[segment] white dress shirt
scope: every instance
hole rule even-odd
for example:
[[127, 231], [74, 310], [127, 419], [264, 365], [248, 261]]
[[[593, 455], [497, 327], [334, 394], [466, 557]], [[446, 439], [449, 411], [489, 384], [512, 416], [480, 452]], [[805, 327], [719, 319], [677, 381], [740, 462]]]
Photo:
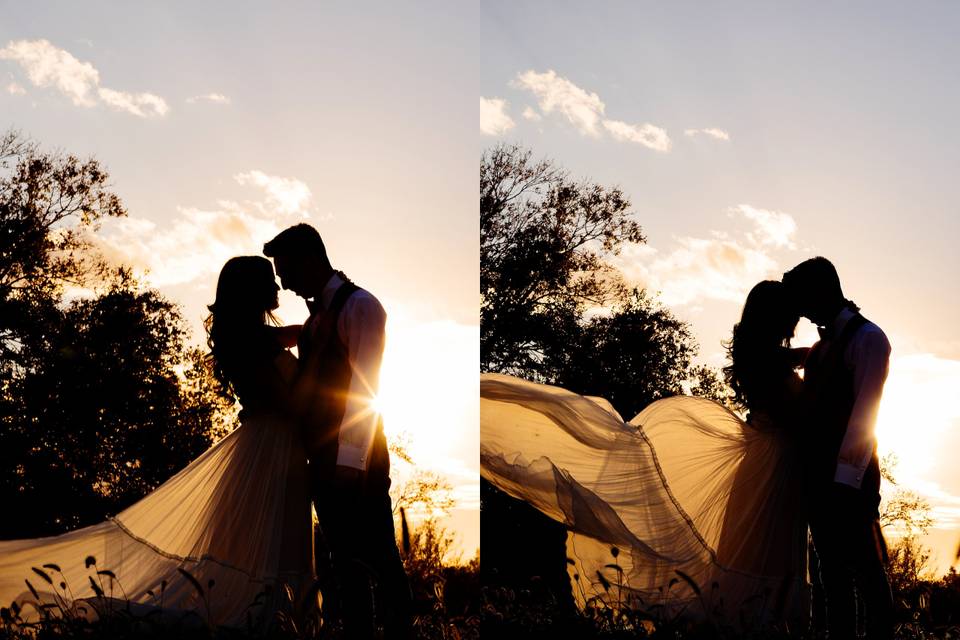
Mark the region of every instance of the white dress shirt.
[[[343, 416], [339, 431], [337, 465], [363, 471], [367, 469], [371, 447], [379, 422], [379, 414], [374, 408], [374, 400], [378, 392], [380, 368], [384, 349], [386, 313], [379, 301], [367, 291], [359, 289], [347, 298], [338, 317], [337, 328], [338, 335], [347, 348], [351, 372], [351, 378]], [[340, 286], [345, 282], [336, 272], [327, 282], [321, 294], [321, 303], [328, 308]], [[309, 328], [312, 333], [317, 329], [317, 317]]]
[[[860, 489], [865, 471], [876, 448], [876, 441], [874, 430], [883, 388], [888, 372], [891, 349], [888, 339], [878, 326], [868, 321], [856, 330], [843, 355], [843, 363], [853, 375], [854, 404], [840, 449], [834, 481]], [[856, 313], [845, 307], [829, 326], [829, 336], [839, 337], [847, 323]], [[824, 356], [829, 346], [829, 339], [824, 338], [820, 350], [820, 357]]]

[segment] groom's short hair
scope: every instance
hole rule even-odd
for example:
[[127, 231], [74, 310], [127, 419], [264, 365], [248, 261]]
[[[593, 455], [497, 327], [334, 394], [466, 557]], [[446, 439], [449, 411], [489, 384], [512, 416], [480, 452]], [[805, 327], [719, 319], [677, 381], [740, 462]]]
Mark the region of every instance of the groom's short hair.
[[784, 274], [782, 281], [789, 289], [801, 292], [815, 292], [822, 296], [843, 298], [843, 294], [839, 276], [836, 269], [832, 263], [824, 257], [819, 256], [806, 260]]
[[305, 223], [300, 223], [286, 229], [264, 245], [263, 252], [265, 256], [273, 258], [280, 256], [300, 257], [307, 256], [313, 256], [321, 258], [324, 262], [329, 263], [324, 243], [320, 235], [315, 228]]

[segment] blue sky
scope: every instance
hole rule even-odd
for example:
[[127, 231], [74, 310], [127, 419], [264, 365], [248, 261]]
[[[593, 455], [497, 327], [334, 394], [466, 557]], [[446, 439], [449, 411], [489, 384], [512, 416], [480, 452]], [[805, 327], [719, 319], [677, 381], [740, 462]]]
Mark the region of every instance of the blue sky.
[[[472, 22], [453, 5], [437, 2], [412, 5], [296, 2], [281, 5], [258, 3], [0, 2], [0, 128], [16, 127], [42, 145], [102, 160], [131, 217], [104, 225], [97, 240], [108, 257], [130, 264], [181, 307], [198, 343], [206, 304], [211, 303], [216, 275], [227, 257], [260, 252], [263, 243], [285, 226], [306, 219], [325, 237], [332, 263], [380, 298], [388, 312], [388, 343], [383, 376], [387, 431], [411, 434], [411, 452], [419, 466], [440, 471], [452, 481], [460, 507], [446, 524], [456, 530], [463, 555], [470, 557], [479, 543], [478, 486], [478, 316], [479, 244], [476, 205], [476, 74], [473, 70]], [[287, 291], [281, 298], [280, 316], [289, 323], [303, 321], [306, 309]]]
[[[749, 287], [761, 279], [774, 278], [808, 256], [825, 255], [837, 265], [846, 293], [889, 335], [895, 351], [878, 429], [881, 451], [899, 455], [898, 478], [930, 499], [940, 526], [929, 539], [941, 569], [948, 565], [960, 537], [960, 473], [946, 451], [958, 451], [960, 412], [951, 406], [952, 391], [960, 382], [960, 345], [953, 320], [960, 312], [955, 283], [960, 261], [955, 245], [960, 226], [960, 185], [955, 176], [960, 159], [960, 85], [960, 48], [955, 37], [960, 7], [947, 3], [781, 3], [489, 2], [476, 26], [484, 57], [480, 69], [481, 149], [502, 140], [520, 142], [579, 176], [625, 189], [649, 242], [624, 252], [615, 262], [630, 282], [657, 291], [678, 317], [690, 322], [700, 346], [700, 360], [717, 367], [723, 363], [722, 340], [728, 337]], [[816, 333], [804, 322], [794, 343], [811, 344]]]

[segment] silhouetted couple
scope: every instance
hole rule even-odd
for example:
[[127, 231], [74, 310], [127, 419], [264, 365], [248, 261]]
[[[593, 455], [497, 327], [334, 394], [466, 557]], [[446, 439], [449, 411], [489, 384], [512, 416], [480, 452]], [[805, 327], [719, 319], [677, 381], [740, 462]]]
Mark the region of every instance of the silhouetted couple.
[[[342, 624], [346, 638], [371, 638], [382, 628], [386, 638], [411, 635], [411, 594], [396, 543], [389, 490], [389, 457], [380, 416], [373, 408], [384, 345], [385, 313], [377, 299], [331, 267], [320, 235], [311, 226], [300, 224], [287, 229], [264, 246], [264, 254], [273, 259], [283, 287], [305, 299], [310, 313], [303, 325], [279, 326], [273, 317], [279, 289], [270, 260], [256, 256], [236, 257], [223, 265], [207, 324], [215, 375], [228, 395], [241, 401], [240, 426], [150, 495], [106, 522], [52, 538], [0, 542], [0, 604], [34, 599], [23, 583], [35, 566], [57, 564], [73, 590], [67, 600], [85, 599], [96, 610], [105, 601], [89, 592], [85, 556], [95, 556], [99, 566], [114, 571], [135, 611], [162, 604], [165, 610], [197, 612], [216, 624], [270, 628], [279, 609], [292, 613], [316, 603], [315, 578], [322, 588], [324, 624]], [[41, 600], [56, 601], [56, 585], [41, 584]], [[203, 594], [179, 569], [187, 570], [208, 593]], [[311, 501], [320, 523], [315, 541]], [[288, 350], [297, 345], [299, 359]]]
[[[614, 607], [624, 604], [641, 610], [654, 604], [732, 624], [804, 623], [813, 609], [813, 631], [835, 638], [853, 638], [860, 626], [870, 638], [892, 638], [892, 599], [884, 568], [885, 549], [878, 518], [880, 475], [873, 429], [891, 352], [886, 336], [844, 296], [835, 267], [825, 258], [812, 258], [784, 274], [782, 281], [762, 281], [750, 291], [728, 347], [729, 364], [724, 371], [740, 405], [749, 411], [746, 422], [715, 401], [682, 395], [654, 402], [628, 423], [605, 401], [503, 375], [481, 376], [481, 467], [484, 478], [512, 496], [526, 501], [568, 527], [567, 551], [574, 596], [583, 607], [594, 597]], [[820, 327], [820, 339], [809, 350], [789, 346], [801, 315]], [[808, 584], [808, 528], [813, 540], [809, 561], [813, 595]], [[701, 595], [684, 584], [694, 582]]]

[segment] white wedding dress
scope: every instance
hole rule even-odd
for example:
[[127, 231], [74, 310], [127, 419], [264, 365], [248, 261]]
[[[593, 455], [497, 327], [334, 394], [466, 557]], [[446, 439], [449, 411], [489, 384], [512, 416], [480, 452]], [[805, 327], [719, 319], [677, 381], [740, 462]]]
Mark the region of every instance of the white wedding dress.
[[[106, 596], [128, 601], [139, 611], [161, 606], [166, 613], [195, 614], [212, 625], [245, 626], [250, 618], [257, 625], [268, 624], [288, 584], [297, 598], [309, 588], [314, 577], [311, 514], [305, 454], [291, 421], [278, 413], [263, 410], [243, 413], [240, 426], [142, 500], [104, 522], [53, 537], [0, 542], [0, 606], [8, 607], [16, 600], [27, 618], [36, 617], [35, 608], [26, 603], [37, 602], [24, 580], [29, 580], [44, 602], [56, 602], [58, 597], [100, 613], [104, 607], [118, 608], [117, 601], [96, 597], [90, 577], [103, 586]], [[179, 569], [187, 570], [199, 583], [204, 596]], [[109, 575], [97, 575], [96, 570], [109, 570], [117, 577], [113, 586]], [[86, 567], [85, 558], [93, 556], [97, 566]], [[49, 584], [33, 567], [49, 575]]]
[[481, 471], [483, 478], [511, 496], [525, 501], [567, 527], [568, 574], [578, 606], [626, 606], [642, 610], [661, 607], [670, 615], [679, 613], [734, 625], [803, 620], [806, 607], [806, 525], [800, 507], [800, 471], [783, 429], [746, 423], [719, 404], [702, 398], [679, 396], [655, 402], [626, 424], [607, 401], [498, 374], [481, 375]]

